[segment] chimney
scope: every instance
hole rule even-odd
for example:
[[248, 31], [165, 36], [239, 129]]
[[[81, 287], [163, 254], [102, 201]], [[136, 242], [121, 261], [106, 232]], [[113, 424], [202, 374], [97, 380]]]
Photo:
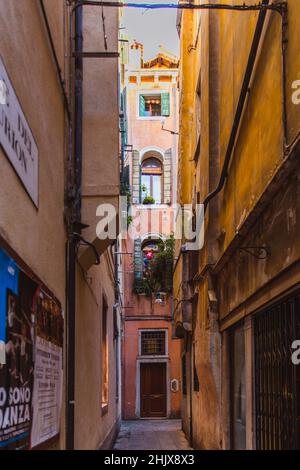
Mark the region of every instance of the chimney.
[[140, 43], [135, 40], [130, 45], [130, 58], [129, 62], [130, 66], [137, 68], [142, 68], [143, 66], [143, 44]]

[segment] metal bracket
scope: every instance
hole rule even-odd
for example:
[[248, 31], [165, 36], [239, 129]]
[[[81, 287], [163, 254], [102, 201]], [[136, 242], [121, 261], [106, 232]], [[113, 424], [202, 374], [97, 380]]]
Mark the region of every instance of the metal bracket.
[[179, 135], [179, 132], [174, 131], [172, 130], [166, 129], [165, 130], [164, 125], [162, 125], [161, 130], [169, 133], [172, 135]]
[[283, 2], [281, 2], [277, 4], [272, 4], [272, 6], [271, 10], [272, 10], [280, 14], [281, 15], [285, 15], [283, 14], [287, 13], [288, 7], [287, 1]]
[[244, 246], [239, 248], [240, 253], [243, 252], [245, 252], [257, 259], [267, 259], [271, 254], [270, 248], [267, 246]]

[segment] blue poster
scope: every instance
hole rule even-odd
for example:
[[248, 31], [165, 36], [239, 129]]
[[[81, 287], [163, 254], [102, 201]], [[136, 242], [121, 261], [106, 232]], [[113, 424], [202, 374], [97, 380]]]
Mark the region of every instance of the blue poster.
[[8, 289], [14, 294], [18, 295], [18, 289], [19, 269], [15, 261], [7, 255], [5, 251], [0, 248], [0, 364], [5, 364], [5, 354], [6, 332], [7, 299], [7, 293]]
[[37, 288], [37, 284], [21, 270], [18, 267], [16, 263], [4, 250], [0, 249], [0, 338], [2, 354], [0, 365], [0, 449], [28, 449], [30, 444], [31, 414], [34, 364], [33, 355], [34, 334], [32, 317], [34, 308], [33, 304]]

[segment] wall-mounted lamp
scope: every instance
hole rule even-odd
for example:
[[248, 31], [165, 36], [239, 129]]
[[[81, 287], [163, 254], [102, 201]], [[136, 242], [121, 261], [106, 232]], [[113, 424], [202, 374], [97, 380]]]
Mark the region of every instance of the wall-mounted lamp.
[[95, 265], [100, 265], [100, 257], [97, 251], [95, 246], [90, 242], [83, 238], [79, 233], [75, 232], [73, 232], [73, 237], [76, 242], [80, 245], [84, 245], [88, 246], [93, 250], [95, 257]]

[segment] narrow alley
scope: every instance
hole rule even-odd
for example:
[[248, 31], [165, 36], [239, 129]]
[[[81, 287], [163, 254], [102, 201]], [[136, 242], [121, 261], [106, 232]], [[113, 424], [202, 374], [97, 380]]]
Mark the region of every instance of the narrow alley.
[[0, 445], [1, 455], [16, 455], [17, 451], [35, 450], [70, 456], [72, 451], [95, 451], [98, 466], [105, 457], [151, 454], [177, 456], [176, 463], [189, 463], [179, 456], [191, 455], [193, 465], [208, 450], [217, 455], [232, 454], [224, 451], [273, 451], [300, 451], [300, 0], [157, 0], [131, 2], [104, 0], [0, 0]]
[[181, 420], [133, 420], [129, 421], [123, 421], [121, 427], [119, 434], [114, 446], [113, 450], [191, 450], [187, 441], [181, 429]]

